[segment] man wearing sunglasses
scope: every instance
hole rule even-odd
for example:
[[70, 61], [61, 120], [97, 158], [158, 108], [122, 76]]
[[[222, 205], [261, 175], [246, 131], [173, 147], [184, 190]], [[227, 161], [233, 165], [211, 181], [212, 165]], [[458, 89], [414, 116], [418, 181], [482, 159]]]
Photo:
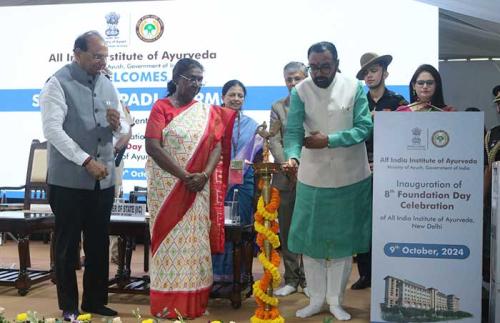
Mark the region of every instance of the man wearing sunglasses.
[[105, 68], [108, 51], [103, 38], [96, 31], [89, 31], [78, 37], [74, 44], [74, 61], [58, 70], [46, 83], [40, 95], [40, 103], [44, 135], [48, 142], [48, 165], [47, 182], [49, 186], [49, 202], [55, 217], [55, 269], [57, 284], [58, 305], [63, 312], [64, 320], [69, 321], [78, 315], [78, 290], [75, 269], [75, 264], [81, 235], [83, 231], [83, 247], [85, 254], [85, 270], [83, 278], [83, 292], [81, 310], [105, 316], [115, 316], [117, 312], [105, 306], [108, 302], [109, 246], [108, 228], [114, 195], [115, 169], [113, 154], [113, 137], [120, 137], [129, 133], [129, 126], [126, 122], [118, 99], [117, 92], [111, 83], [101, 72]]
[[328, 42], [320, 42], [311, 46], [308, 51], [308, 59], [310, 76], [292, 89], [284, 143], [289, 167], [298, 167], [296, 194], [296, 201], [289, 234], [288, 245], [290, 250], [303, 256], [304, 268], [310, 300], [309, 306], [296, 311], [296, 316], [303, 318], [322, 312], [325, 301], [329, 306], [330, 312], [339, 320], [349, 320], [352, 316], [342, 308], [343, 296], [352, 266], [352, 255], [369, 251], [371, 227], [371, 173], [368, 162], [365, 141], [372, 130], [372, 122], [365, 93], [359, 81], [343, 76], [338, 70], [339, 62], [335, 45]]
[[[361, 68], [356, 75], [357, 79], [363, 80], [368, 88], [367, 99], [372, 116], [375, 111], [395, 111], [399, 106], [408, 105], [408, 103], [403, 96], [387, 89], [385, 83], [385, 81], [389, 74], [387, 69], [392, 60], [392, 55], [379, 55], [373, 52], [369, 52], [362, 55], [360, 59]], [[359, 290], [371, 287], [371, 251], [367, 253], [361, 253], [356, 256], [358, 269], [360, 278], [351, 287], [351, 289]], [[372, 168], [373, 162], [373, 133], [366, 142], [369, 163]]]

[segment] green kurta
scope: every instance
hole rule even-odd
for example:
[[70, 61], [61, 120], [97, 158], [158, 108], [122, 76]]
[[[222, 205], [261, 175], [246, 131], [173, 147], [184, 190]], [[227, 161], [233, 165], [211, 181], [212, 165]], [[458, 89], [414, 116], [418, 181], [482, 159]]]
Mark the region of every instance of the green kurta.
[[[372, 196], [371, 176], [362, 181], [338, 188], [321, 188], [312, 186], [299, 182], [297, 186], [295, 207], [288, 240], [289, 248], [292, 252], [304, 254], [313, 258], [340, 258], [369, 251], [371, 236]], [[329, 148], [346, 147], [360, 143], [366, 140], [372, 128], [371, 116], [368, 109], [366, 96], [360, 85], [356, 94], [353, 112], [354, 119], [352, 128], [328, 134]], [[304, 128], [303, 124], [305, 116], [304, 104], [295, 90], [292, 90], [288, 123], [284, 139], [286, 157], [300, 160], [300, 156], [304, 137]]]

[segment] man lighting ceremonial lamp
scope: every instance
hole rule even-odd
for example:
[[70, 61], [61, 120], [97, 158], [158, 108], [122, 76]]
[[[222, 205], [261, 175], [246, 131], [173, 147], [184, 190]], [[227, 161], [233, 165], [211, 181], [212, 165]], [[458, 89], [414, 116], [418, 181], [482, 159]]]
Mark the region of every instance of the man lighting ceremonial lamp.
[[349, 320], [352, 316], [342, 308], [344, 291], [352, 268], [352, 255], [368, 251], [371, 231], [371, 174], [364, 142], [368, 137], [373, 127], [366, 96], [359, 81], [348, 78], [338, 72], [339, 63], [336, 47], [330, 42], [320, 42], [311, 46], [308, 51], [309, 70], [310, 76], [296, 86], [291, 93], [287, 127], [284, 140], [285, 152], [290, 167], [298, 167], [296, 201], [288, 241], [290, 250], [303, 255], [304, 268], [311, 304], [295, 313], [297, 317], [305, 318], [321, 312], [326, 301], [331, 312], [338, 320]]

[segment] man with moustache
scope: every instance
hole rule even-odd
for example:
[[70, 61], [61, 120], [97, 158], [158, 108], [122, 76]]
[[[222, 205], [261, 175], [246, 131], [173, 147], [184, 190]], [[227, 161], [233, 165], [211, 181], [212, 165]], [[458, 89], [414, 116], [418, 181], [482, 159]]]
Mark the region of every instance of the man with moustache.
[[[307, 295], [307, 290], [301, 255], [291, 252], [288, 248], [288, 237], [295, 201], [295, 180], [290, 178], [289, 175], [278, 173], [273, 176], [272, 185], [280, 190], [280, 204], [278, 212], [280, 231], [280, 240], [281, 252], [283, 259], [285, 271], [284, 275], [285, 285], [275, 291], [275, 295], [280, 296], [286, 296], [297, 291], [298, 287], [302, 287], [303, 291]], [[271, 130], [276, 123], [280, 124], [280, 130], [276, 135], [270, 138], [270, 149], [276, 163], [286, 163], [283, 148], [283, 136], [286, 129], [290, 98], [290, 91], [301, 81], [307, 77], [307, 68], [302, 62], [290, 62], [283, 68], [284, 79], [289, 92], [288, 96], [274, 103], [271, 108], [270, 125]]]
[[304, 318], [320, 313], [326, 300], [330, 311], [338, 320], [349, 320], [352, 316], [341, 307], [345, 289], [352, 267], [352, 255], [368, 251], [369, 247], [371, 226], [371, 173], [369, 167], [365, 143], [372, 129], [372, 123], [366, 96], [360, 83], [356, 80], [345, 77], [338, 71], [339, 63], [336, 47], [330, 42], [320, 42], [311, 46], [308, 51], [308, 57], [310, 76], [296, 86], [291, 93], [288, 123], [285, 134], [285, 152], [289, 167], [298, 167], [298, 176], [296, 200], [288, 242], [290, 250], [303, 255], [304, 269], [311, 301], [308, 306], [295, 312], [298, 317]]
[[46, 83], [40, 94], [40, 102], [43, 130], [48, 142], [48, 165], [47, 182], [49, 186], [49, 202], [55, 217], [55, 270], [57, 282], [58, 305], [63, 312], [63, 320], [70, 321], [78, 315], [78, 288], [75, 270], [75, 260], [82, 231], [85, 256], [85, 269], [83, 277], [83, 290], [81, 310], [105, 316], [115, 316], [117, 312], [105, 306], [108, 302], [109, 246], [108, 229], [114, 195], [115, 172], [112, 136], [119, 137], [129, 133], [129, 126], [125, 121], [116, 91], [110, 81], [100, 72], [105, 68], [108, 55], [108, 49], [101, 35], [95, 31], [90, 31], [78, 36], [74, 43], [74, 61], [58, 70]]
[[[389, 74], [387, 69], [392, 60], [392, 55], [379, 55], [373, 52], [369, 52], [362, 55], [360, 59], [360, 63], [361, 67], [356, 76], [358, 80], [364, 80], [365, 83], [369, 90], [367, 96], [369, 107], [372, 114], [376, 111], [395, 111], [399, 106], [408, 105], [408, 102], [400, 95], [387, 89], [385, 85], [385, 80]], [[356, 256], [358, 269], [360, 278], [350, 288], [356, 290], [371, 287], [371, 250], [367, 253], [361, 253]], [[371, 166], [373, 162], [373, 135], [366, 142], [369, 162]]]

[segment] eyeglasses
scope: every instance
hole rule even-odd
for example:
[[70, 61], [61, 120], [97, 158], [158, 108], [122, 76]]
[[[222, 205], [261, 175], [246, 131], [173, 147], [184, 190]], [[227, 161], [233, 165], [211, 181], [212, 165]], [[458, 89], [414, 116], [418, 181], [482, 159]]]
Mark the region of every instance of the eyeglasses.
[[203, 79], [203, 77], [190, 77], [180, 74], [181, 77], [193, 84], [201, 87], [204, 86]]
[[421, 86], [423, 87], [424, 85], [431, 86], [435, 84], [435, 81], [433, 80], [417, 80], [416, 83], [416, 85]]
[[313, 65], [311, 65], [307, 67], [309, 73], [317, 73], [318, 71], [324, 74], [329, 74], [331, 71], [333, 67], [329, 64], [323, 64], [319, 66]]
[[84, 52], [90, 55], [94, 60], [107, 61], [108, 57], [108, 55], [107, 54], [103, 55], [105, 54], [97, 54], [89, 52]]

